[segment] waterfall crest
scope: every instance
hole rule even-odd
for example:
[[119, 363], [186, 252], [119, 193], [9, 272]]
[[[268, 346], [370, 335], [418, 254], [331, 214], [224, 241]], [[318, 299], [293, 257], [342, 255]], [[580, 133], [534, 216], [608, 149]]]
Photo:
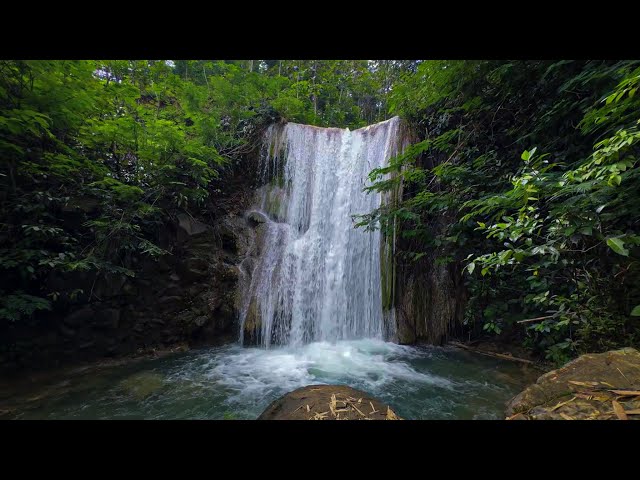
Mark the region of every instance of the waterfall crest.
[[270, 126], [265, 133], [260, 163], [261, 174], [265, 185], [258, 189], [254, 208], [248, 212], [249, 219], [256, 224], [256, 261], [240, 268], [246, 278], [240, 311], [241, 341], [255, 343], [268, 347], [273, 344], [301, 345], [314, 341], [330, 341], [359, 338], [386, 338], [393, 332], [393, 322], [385, 322], [385, 317], [394, 317], [383, 313], [381, 290], [381, 235], [378, 230], [370, 232], [354, 228], [353, 215], [368, 213], [381, 205], [382, 195], [363, 192], [369, 171], [385, 165], [389, 158], [398, 154], [399, 117], [394, 118], [356, 130], [327, 128], [291, 123]]

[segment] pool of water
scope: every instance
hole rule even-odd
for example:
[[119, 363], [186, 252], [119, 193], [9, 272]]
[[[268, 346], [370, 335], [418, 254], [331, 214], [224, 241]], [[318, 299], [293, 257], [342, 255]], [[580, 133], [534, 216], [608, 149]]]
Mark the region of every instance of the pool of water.
[[541, 373], [514, 362], [504, 361], [447, 347], [414, 347], [373, 340], [358, 340], [332, 343], [319, 342], [296, 348], [248, 348], [235, 345], [207, 348], [108, 368], [90, 369], [81, 374], [29, 386], [13, 393], [5, 388], [0, 394], [0, 417], [19, 419], [255, 419], [268, 404], [283, 394], [300, 387], [312, 384], [345, 384], [365, 391], [387, 403], [402, 417], [408, 419], [502, 419], [507, 402]]

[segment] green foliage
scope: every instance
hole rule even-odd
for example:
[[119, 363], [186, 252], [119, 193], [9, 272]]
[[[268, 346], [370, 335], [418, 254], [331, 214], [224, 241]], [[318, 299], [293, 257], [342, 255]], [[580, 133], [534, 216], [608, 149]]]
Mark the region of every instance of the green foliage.
[[0, 296], [0, 319], [8, 320], [12, 322], [20, 320], [22, 316], [29, 316], [38, 310], [51, 310], [51, 305], [49, 301], [43, 298], [37, 297], [19, 292], [13, 294]]
[[[521, 334], [527, 346], [544, 351], [548, 358], [559, 363], [580, 352], [640, 344], [640, 327], [629, 313], [640, 300], [640, 227], [637, 216], [640, 206], [640, 171], [638, 167], [640, 103], [636, 94], [640, 73], [637, 61], [609, 62], [592, 61], [530, 62], [436, 62], [421, 63], [416, 74], [407, 76], [391, 95], [396, 110], [427, 131], [427, 137], [393, 160], [389, 168], [371, 173], [372, 191], [391, 191], [402, 181], [405, 194], [402, 200], [369, 214], [361, 225], [384, 227], [398, 221], [405, 241], [398, 256], [436, 250], [438, 258], [453, 258], [461, 267], [469, 295], [465, 319], [468, 329], [499, 334], [506, 329]], [[438, 217], [449, 219], [443, 226]]]
[[158, 244], [159, 233], [166, 219], [184, 211], [197, 215], [209, 211], [218, 194], [229, 188], [220, 176], [253, 148], [254, 134], [266, 123], [281, 119], [326, 126], [358, 127], [386, 118], [385, 102], [394, 82], [417, 64], [410, 61], [232, 61], [204, 60], [0, 61], [0, 194], [0, 287], [1, 317], [12, 322], [31, 316], [42, 310], [65, 310], [70, 302], [89, 301], [92, 289], [78, 289], [70, 279], [92, 278], [106, 274], [135, 276], [143, 257], [155, 258], [171, 254]]

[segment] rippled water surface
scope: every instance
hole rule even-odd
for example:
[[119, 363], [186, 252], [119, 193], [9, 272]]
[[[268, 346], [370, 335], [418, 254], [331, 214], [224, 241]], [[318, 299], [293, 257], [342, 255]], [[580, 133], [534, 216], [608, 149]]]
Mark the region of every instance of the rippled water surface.
[[16, 391], [5, 388], [0, 393], [0, 417], [5, 418], [32, 419], [255, 419], [269, 403], [288, 391], [310, 384], [345, 384], [365, 391], [390, 404], [401, 417], [409, 419], [502, 419], [506, 402], [536, 378], [538, 372], [507, 361], [502, 361], [452, 348], [403, 346], [374, 339], [331, 343], [319, 342], [296, 348], [249, 348], [233, 345], [191, 351], [153, 360], [138, 361], [123, 366], [95, 369], [66, 378], [57, 378]]

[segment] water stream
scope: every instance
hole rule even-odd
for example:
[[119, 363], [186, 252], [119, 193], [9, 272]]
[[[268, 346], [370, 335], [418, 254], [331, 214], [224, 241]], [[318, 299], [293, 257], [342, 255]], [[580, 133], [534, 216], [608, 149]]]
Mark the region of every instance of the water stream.
[[300, 347], [243, 347], [237, 344], [191, 351], [153, 360], [144, 360], [115, 367], [90, 369], [79, 374], [61, 373], [46, 380], [12, 389], [0, 389], [0, 418], [31, 419], [255, 419], [271, 401], [296, 388], [312, 384], [346, 384], [365, 391], [390, 404], [401, 417], [412, 419], [504, 419], [505, 404], [539, 373], [516, 364], [458, 350], [451, 347], [409, 347], [374, 339], [311, 343]]

